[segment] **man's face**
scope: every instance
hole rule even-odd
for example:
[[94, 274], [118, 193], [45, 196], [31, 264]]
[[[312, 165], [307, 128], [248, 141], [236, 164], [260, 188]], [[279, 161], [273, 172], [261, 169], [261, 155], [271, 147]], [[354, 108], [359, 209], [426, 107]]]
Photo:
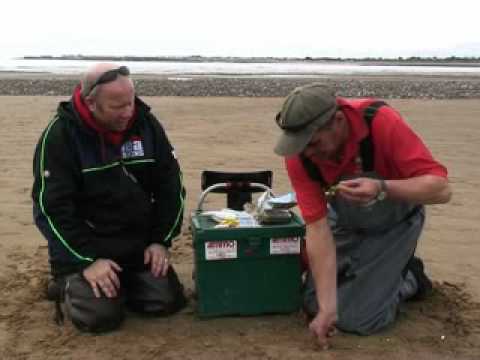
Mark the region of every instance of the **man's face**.
[[348, 137], [348, 126], [346, 118], [342, 111], [337, 111], [333, 117], [329, 124], [316, 131], [311, 140], [302, 153], [308, 158], [316, 157], [322, 160], [336, 160], [341, 154], [342, 149]]
[[134, 108], [134, 88], [130, 78], [119, 76], [115, 81], [101, 85], [95, 97], [87, 102], [89, 107], [95, 119], [100, 126], [110, 131], [115, 131], [120, 132], [126, 129], [129, 121], [133, 114]]

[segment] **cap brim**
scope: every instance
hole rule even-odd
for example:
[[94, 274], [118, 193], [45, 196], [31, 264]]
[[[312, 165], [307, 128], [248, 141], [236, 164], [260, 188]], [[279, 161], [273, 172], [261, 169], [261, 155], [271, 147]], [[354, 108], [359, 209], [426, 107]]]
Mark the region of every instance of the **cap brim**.
[[326, 123], [333, 115], [336, 111], [336, 107], [324, 114], [311, 124], [304, 129], [294, 132], [284, 130], [281, 135], [274, 149], [275, 153], [281, 156], [292, 156], [301, 153], [306, 147], [311, 140], [316, 130]]
[[281, 156], [291, 156], [300, 153], [307, 145], [310, 141], [316, 129], [310, 126], [305, 129], [299, 132], [295, 132], [283, 131], [274, 149], [275, 153]]

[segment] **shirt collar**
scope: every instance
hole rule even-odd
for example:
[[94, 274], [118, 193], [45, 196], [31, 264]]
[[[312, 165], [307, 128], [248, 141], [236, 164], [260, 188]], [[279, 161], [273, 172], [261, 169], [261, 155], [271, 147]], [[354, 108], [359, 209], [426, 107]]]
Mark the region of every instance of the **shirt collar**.
[[337, 103], [343, 112], [348, 122], [350, 131], [350, 136], [346, 143], [358, 143], [362, 141], [368, 134], [368, 129], [367, 125], [363, 119], [360, 112], [352, 107], [347, 100], [341, 98], [337, 98]]

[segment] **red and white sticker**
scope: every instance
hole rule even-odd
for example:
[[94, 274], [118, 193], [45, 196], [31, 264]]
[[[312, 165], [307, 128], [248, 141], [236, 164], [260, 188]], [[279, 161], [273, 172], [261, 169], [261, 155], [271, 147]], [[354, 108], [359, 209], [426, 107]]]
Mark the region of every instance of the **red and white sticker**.
[[205, 242], [205, 256], [206, 260], [214, 260], [233, 259], [237, 258], [237, 240], [224, 240], [222, 241], [213, 241]]
[[270, 255], [289, 254], [300, 254], [300, 237], [290, 237], [286, 238], [270, 238]]

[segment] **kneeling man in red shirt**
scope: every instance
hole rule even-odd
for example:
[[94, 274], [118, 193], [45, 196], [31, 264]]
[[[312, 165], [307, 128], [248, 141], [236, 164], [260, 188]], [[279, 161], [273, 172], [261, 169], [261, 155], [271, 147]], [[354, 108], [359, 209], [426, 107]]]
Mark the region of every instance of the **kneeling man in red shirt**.
[[425, 218], [424, 205], [446, 203], [451, 197], [446, 168], [436, 161], [420, 138], [393, 108], [383, 102], [372, 99], [349, 100], [335, 96], [333, 90], [321, 84], [311, 84], [296, 89], [288, 96], [276, 118], [276, 122], [283, 132], [274, 151], [284, 157], [287, 171], [296, 194], [301, 213], [306, 223], [306, 247], [309, 269], [306, 280], [304, 298], [304, 309], [311, 318], [310, 329], [323, 347], [328, 347], [328, 339], [338, 327], [343, 331], [366, 335], [376, 332], [393, 323], [402, 301], [423, 299], [433, 287], [425, 273], [422, 260], [415, 256], [415, 251]]

